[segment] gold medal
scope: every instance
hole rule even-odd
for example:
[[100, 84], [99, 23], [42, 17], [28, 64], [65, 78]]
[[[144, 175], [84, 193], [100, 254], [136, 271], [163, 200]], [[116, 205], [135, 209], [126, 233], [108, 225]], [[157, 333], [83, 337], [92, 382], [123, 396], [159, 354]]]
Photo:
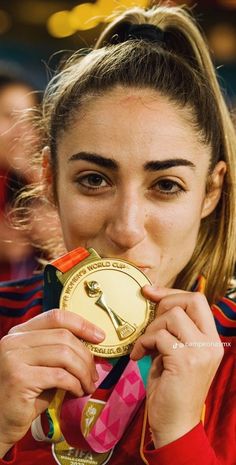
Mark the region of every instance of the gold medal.
[[106, 337], [102, 343], [98, 344], [85, 343], [94, 355], [111, 358], [124, 355], [130, 353], [134, 343], [138, 336], [143, 333], [147, 325], [153, 320], [154, 316], [155, 305], [143, 297], [141, 293], [141, 288], [146, 284], [150, 284], [149, 279], [136, 267], [130, 263], [120, 259], [114, 259], [104, 258], [86, 262], [76, 266], [65, 282], [60, 298], [60, 308], [74, 312], [102, 328], [106, 332]]
[[108, 463], [111, 456], [113, 452], [113, 449], [105, 453], [98, 453], [91, 451], [85, 451], [74, 448], [69, 446], [66, 441], [63, 441], [52, 445], [52, 452], [54, 457], [56, 461], [59, 465], [104, 465]]

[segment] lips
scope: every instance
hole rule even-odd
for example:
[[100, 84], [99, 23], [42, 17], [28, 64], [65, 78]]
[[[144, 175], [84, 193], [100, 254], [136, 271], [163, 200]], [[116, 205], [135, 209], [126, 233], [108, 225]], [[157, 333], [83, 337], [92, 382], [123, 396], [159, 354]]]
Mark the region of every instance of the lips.
[[143, 265], [136, 264], [132, 262], [132, 266], [133, 265], [141, 271], [144, 272], [148, 272], [146, 271], [150, 270], [150, 267], [146, 265], [147, 266]]
[[141, 264], [134, 261], [130, 259], [122, 258], [122, 260], [126, 260], [134, 266], [144, 273], [148, 273], [152, 267], [149, 265], [145, 264]]
[[134, 266], [138, 268], [142, 271], [147, 270], [149, 270], [154, 267], [151, 265], [137, 261], [136, 260], [129, 257], [121, 256], [114, 256], [111, 254], [100, 254], [101, 258], [108, 258], [116, 260], [124, 260], [130, 263]]
[[123, 257], [111, 257], [117, 259], [124, 260], [130, 263], [134, 266], [142, 270], [147, 270], [151, 268], [151, 266], [150, 265], [137, 262], [129, 258]]
[[132, 264], [137, 267], [143, 269], [143, 268], [147, 269], [151, 267], [148, 265], [138, 264], [132, 261]]
[[127, 258], [121, 258], [128, 261], [130, 262], [130, 263], [138, 268], [143, 269], [150, 269], [151, 267], [150, 265], [141, 263], [140, 262], [136, 262], [136, 261], [129, 258], [125, 259]]

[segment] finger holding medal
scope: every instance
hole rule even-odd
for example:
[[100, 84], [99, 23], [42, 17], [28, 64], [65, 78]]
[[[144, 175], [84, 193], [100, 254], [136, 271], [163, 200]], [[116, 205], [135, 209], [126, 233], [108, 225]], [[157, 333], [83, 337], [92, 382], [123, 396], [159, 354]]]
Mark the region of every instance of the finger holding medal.
[[[30, 320], [12, 328], [9, 332], [0, 342], [0, 406], [1, 410], [0, 431], [0, 442], [9, 445], [16, 443], [25, 435], [33, 420], [47, 408], [55, 393], [55, 388], [67, 390], [77, 397], [81, 397], [86, 393], [92, 393], [95, 388], [95, 383], [98, 377], [92, 355], [80, 339], [95, 343], [101, 342], [104, 337], [104, 332], [94, 325], [73, 312], [64, 312], [58, 309], [54, 309], [36, 316]], [[10, 397], [15, 402], [7, 402]]]
[[[131, 353], [131, 358], [136, 361], [148, 354], [152, 354], [152, 365], [149, 375], [147, 390], [147, 401], [148, 419], [152, 433], [153, 440], [156, 448], [166, 445], [184, 435], [199, 423], [208, 391], [224, 353], [215, 325], [211, 310], [204, 295], [197, 292], [185, 292], [180, 290], [145, 286], [143, 290], [143, 295], [157, 303], [156, 318], [148, 327], [145, 333], [137, 341]], [[210, 348], [209, 343], [213, 343]]]

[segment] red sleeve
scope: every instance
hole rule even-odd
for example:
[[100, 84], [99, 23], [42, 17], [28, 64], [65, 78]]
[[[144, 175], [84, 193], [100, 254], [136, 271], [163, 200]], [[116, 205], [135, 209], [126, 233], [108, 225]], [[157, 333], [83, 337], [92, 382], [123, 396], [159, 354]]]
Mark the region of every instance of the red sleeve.
[[8, 465], [15, 464], [16, 462], [16, 452], [17, 446], [13, 446], [2, 459], [0, 457], [0, 465]]
[[172, 465], [173, 463], [176, 465], [224, 465], [217, 458], [214, 451], [211, 446], [207, 437], [202, 423], [199, 423], [197, 426], [180, 438], [158, 449], [154, 449], [152, 444], [147, 445], [144, 451], [145, 458], [147, 459], [149, 465]]

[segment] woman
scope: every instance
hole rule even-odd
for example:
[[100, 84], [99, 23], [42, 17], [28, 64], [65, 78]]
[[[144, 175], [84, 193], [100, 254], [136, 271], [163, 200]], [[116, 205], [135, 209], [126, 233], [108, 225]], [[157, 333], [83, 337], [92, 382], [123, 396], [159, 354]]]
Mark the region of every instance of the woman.
[[32, 177], [32, 170], [29, 171], [28, 155], [26, 153], [26, 138], [31, 136], [35, 138], [31, 125], [21, 120], [23, 112], [35, 105], [39, 104], [39, 98], [35, 89], [35, 86], [28, 77], [21, 69], [6, 62], [0, 62], [0, 193], [0, 281], [14, 279], [18, 279], [27, 275], [31, 276], [33, 270], [37, 267], [37, 263], [35, 259], [35, 251], [29, 242], [28, 237], [23, 231], [17, 230], [10, 226], [9, 216], [16, 193], [24, 186], [30, 182]]
[[[32, 154], [33, 146], [37, 144], [37, 131], [32, 121], [26, 117], [28, 110], [40, 105], [40, 97], [27, 73], [19, 67], [0, 61], [0, 281], [14, 280], [31, 276], [39, 267], [38, 260], [49, 256], [42, 251], [42, 244], [48, 237], [48, 223], [56, 231], [60, 232], [55, 211], [48, 203], [46, 205], [35, 199], [32, 205], [28, 228], [14, 228], [11, 223], [14, 214], [13, 207], [17, 194], [34, 180], [38, 179], [38, 173], [34, 166], [30, 166], [30, 158]], [[22, 221], [22, 215], [19, 211], [20, 220]], [[33, 247], [34, 243], [37, 243], [37, 248]]]
[[[104, 455], [71, 448], [64, 441], [62, 446], [33, 440], [31, 424], [49, 405], [58, 387], [77, 397], [93, 393], [98, 379], [97, 366], [87, 348], [80, 339], [93, 343], [101, 343], [105, 336], [102, 329], [69, 312], [61, 312], [56, 307], [42, 314], [41, 277], [2, 288], [3, 338], [1, 342], [1, 406], [0, 435], [2, 463], [81, 463], [141, 464], [233, 464], [235, 459], [235, 345], [235, 306], [232, 289], [227, 293], [233, 273], [235, 258], [235, 136], [230, 118], [219, 90], [207, 49], [194, 23], [181, 8], [159, 7], [147, 12], [137, 8], [121, 16], [108, 28], [98, 45], [109, 44], [81, 58], [76, 53], [49, 85], [43, 102], [44, 144], [42, 158], [44, 191], [56, 203], [61, 221], [66, 249], [71, 252], [75, 247], [94, 248], [101, 256], [128, 260], [145, 272], [153, 285], [143, 287], [143, 294], [157, 304], [156, 317], [136, 343], [131, 353], [131, 359], [137, 361], [147, 354], [153, 355], [146, 392], [147, 422], [143, 404], [115, 448]], [[222, 441], [223, 432], [228, 441]]]

